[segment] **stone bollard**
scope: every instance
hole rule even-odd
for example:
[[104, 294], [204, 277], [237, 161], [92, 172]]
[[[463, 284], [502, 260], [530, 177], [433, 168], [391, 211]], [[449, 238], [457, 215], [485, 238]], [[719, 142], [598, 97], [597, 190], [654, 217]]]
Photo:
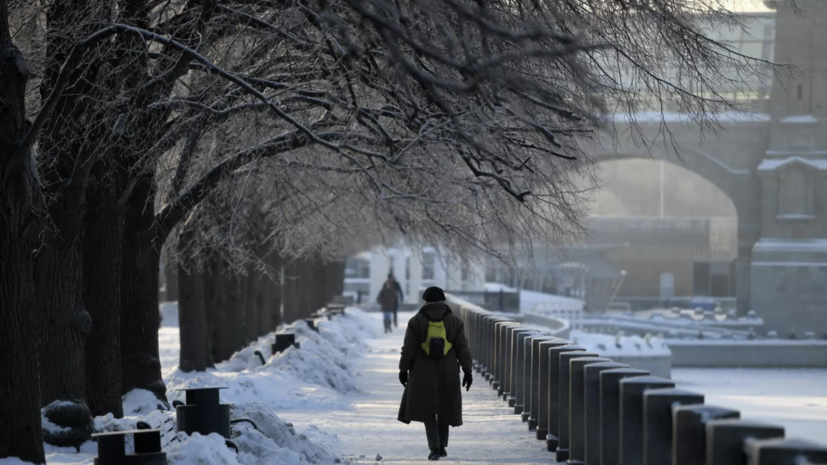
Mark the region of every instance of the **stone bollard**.
[[526, 410], [529, 412], [528, 421], [528, 427], [529, 431], [536, 431], [539, 419], [540, 403], [541, 392], [545, 394], [546, 390], [540, 391], [540, 347], [543, 342], [556, 342], [563, 345], [565, 341], [553, 336], [545, 335], [538, 337], [530, 338], [531, 342], [530, 363], [529, 367], [530, 375], [530, 382], [527, 389], [526, 398], [529, 403]]
[[601, 456], [600, 461], [601, 465], [620, 465], [620, 432], [621, 428], [620, 421], [620, 382], [625, 378], [650, 376], [649, 371], [626, 368], [606, 370], [600, 373], [600, 452]]
[[283, 351], [292, 346], [296, 346], [295, 339], [295, 334], [288, 333], [284, 334], [275, 334], [275, 342], [271, 346], [271, 354], [274, 355]]
[[655, 376], [643, 376], [620, 380], [620, 465], [641, 465], [643, 461], [643, 442], [642, 437], [644, 429], [644, 395], [647, 390], [663, 388], [674, 388], [674, 381]]
[[513, 383], [514, 359], [513, 351], [515, 335], [520, 332], [530, 331], [531, 329], [523, 325], [514, 325], [505, 328], [506, 335], [504, 342], [503, 383], [501, 383], [502, 391], [501, 397], [504, 401], [508, 401], [511, 393]]
[[566, 352], [559, 354], [559, 378], [560, 408], [559, 423], [558, 446], [556, 452], [556, 458], [558, 462], [567, 461], [570, 457], [570, 444], [569, 417], [571, 400], [569, 396], [570, 369], [571, 367], [570, 362], [572, 359], [589, 357], [598, 357], [600, 354], [581, 351], [574, 352]]
[[706, 465], [728, 465], [738, 463], [745, 463], [744, 443], [748, 439], [771, 439], [784, 438], [784, 427], [737, 419], [710, 420], [705, 424], [706, 452]]
[[519, 326], [519, 323], [512, 321], [508, 322], [502, 322], [497, 324], [497, 339], [496, 372], [495, 372], [497, 381], [495, 389], [497, 389], [498, 397], [501, 397], [504, 391], [505, 381], [506, 351], [505, 345], [507, 330], [508, 328], [514, 326]]
[[569, 394], [570, 401], [569, 406], [569, 455], [568, 464], [585, 464], [585, 367], [589, 365], [604, 362], [610, 363], [611, 359], [599, 357], [584, 357], [572, 359], [569, 364], [570, 365]]
[[[538, 332], [527, 336], [524, 342], [525, 346], [523, 352], [523, 375], [522, 392], [519, 394], [523, 400], [523, 408], [521, 414], [521, 418], [523, 422], [529, 422], [531, 416], [532, 388], [532, 371], [533, 366], [532, 351], [535, 340], [550, 337], [546, 332]], [[530, 423], [529, 424], [529, 431], [532, 431]]]
[[183, 389], [186, 393], [186, 404], [176, 406], [176, 415], [177, 431], [191, 435], [196, 432], [205, 436], [215, 432], [230, 439], [230, 417], [229, 404], [220, 404], [219, 391], [228, 387], [207, 387], [205, 388], [193, 388]]
[[744, 450], [749, 465], [797, 465], [821, 463], [827, 463], [827, 445], [818, 444], [809, 441], [794, 439], [770, 439], [766, 440], [747, 440], [744, 446]]
[[[557, 376], [550, 376], [549, 349], [565, 347], [569, 344], [566, 340], [558, 338], [545, 341], [541, 341], [539, 345], [539, 356], [538, 409], [536, 436], [537, 440], [547, 440], [548, 433], [549, 413], [549, 399], [551, 395], [550, 391], [552, 382], [557, 380]], [[554, 353], [559, 355], [559, 352]]]
[[586, 353], [583, 347], [570, 344], [563, 346], [555, 347], [548, 349], [548, 375], [549, 379], [548, 400], [548, 410], [547, 415], [548, 421], [546, 441], [547, 449], [552, 452], [556, 452], [559, 446], [560, 426], [561, 409], [563, 405], [561, 401], [560, 364], [560, 354], [571, 352]]
[[490, 335], [489, 331], [490, 327], [490, 321], [493, 315], [487, 314], [483, 314], [480, 319], [481, 326], [480, 337], [480, 358], [482, 370], [481, 373], [482, 377], [487, 381], [491, 378], [489, 372], [491, 368], [489, 357], [489, 349]]
[[705, 459], [705, 422], [716, 419], [739, 419], [741, 414], [735, 410], [706, 405], [678, 405], [672, 407], [672, 465], [692, 465], [703, 464]]
[[[166, 453], [161, 451], [161, 432], [157, 430], [135, 430], [131, 431], [121, 431], [93, 434], [92, 438], [97, 442], [98, 455], [94, 459], [94, 465], [167, 465], [167, 459]], [[134, 453], [126, 455], [125, 450], [125, 437], [129, 434], [133, 435], [134, 447]]]
[[470, 317], [469, 321], [472, 323], [472, 329], [471, 333], [473, 334], [472, 342], [472, 357], [476, 360], [475, 369], [478, 373], [482, 373], [481, 346], [480, 347], [481, 329], [480, 321], [482, 317], [481, 313], [476, 311], [472, 311], [468, 313]]
[[516, 411], [517, 392], [518, 358], [518, 351], [521, 340], [521, 335], [523, 335], [536, 332], [536, 330], [525, 326], [523, 326], [512, 333], [509, 352], [510, 361], [509, 365], [508, 384], [509, 395], [507, 399], [509, 407], [515, 408], [515, 413], [522, 413]]
[[526, 344], [525, 342], [528, 336], [540, 333], [536, 330], [531, 331], [517, 334], [515, 341], [515, 368], [513, 388], [511, 394], [515, 401], [514, 410], [514, 414], [522, 414], [525, 400], [524, 396], [525, 364], [525, 356], [524, 356]]
[[693, 392], [677, 389], [657, 389], [644, 391], [643, 465], [657, 465], [670, 464], [672, 458], [673, 426], [672, 411], [674, 406], [704, 404], [704, 395]]
[[503, 379], [502, 375], [503, 355], [503, 342], [504, 328], [508, 326], [517, 324], [519, 324], [510, 319], [504, 318], [503, 319], [496, 321], [494, 325], [493, 362], [492, 379], [491, 384], [492, 388], [498, 391], [498, 392]]
[[585, 462], [589, 465], [600, 465], [600, 372], [608, 370], [622, 368], [630, 368], [629, 365], [613, 362], [602, 362], [591, 364], [585, 366], [584, 377], [585, 388], [584, 389], [584, 400], [585, 440], [584, 444], [585, 456]]

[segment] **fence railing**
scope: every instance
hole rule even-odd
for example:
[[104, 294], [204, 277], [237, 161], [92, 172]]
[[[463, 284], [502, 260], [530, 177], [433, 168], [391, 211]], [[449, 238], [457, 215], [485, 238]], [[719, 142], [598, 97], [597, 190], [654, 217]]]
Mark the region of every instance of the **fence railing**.
[[741, 419], [739, 411], [720, 406], [705, 405], [702, 393], [675, 388], [674, 382], [601, 356], [545, 331], [522, 324], [503, 314], [493, 313], [471, 304], [452, 302], [456, 312], [464, 320], [475, 367], [536, 436], [537, 440], [544, 440], [557, 462], [566, 461], [570, 464], [605, 465], [788, 465], [827, 463], [827, 445], [784, 438], [784, 427]]

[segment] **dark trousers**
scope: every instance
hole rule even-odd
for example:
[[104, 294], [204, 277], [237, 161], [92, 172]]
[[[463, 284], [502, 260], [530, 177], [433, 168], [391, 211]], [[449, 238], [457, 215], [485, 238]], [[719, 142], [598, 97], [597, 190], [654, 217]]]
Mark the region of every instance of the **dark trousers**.
[[448, 446], [449, 430], [449, 425], [447, 422], [439, 421], [437, 418], [424, 422], [429, 449], [433, 450], [437, 450]]

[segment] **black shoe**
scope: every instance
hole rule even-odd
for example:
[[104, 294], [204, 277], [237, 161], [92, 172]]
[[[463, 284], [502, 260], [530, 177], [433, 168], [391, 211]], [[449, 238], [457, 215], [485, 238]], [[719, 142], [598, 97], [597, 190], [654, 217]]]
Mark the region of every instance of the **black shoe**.
[[439, 460], [441, 456], [438, 450], [434, 449], [435, 450], [431, 450], [429, 456], [428, 455], [428, 460], [434, 461]]
[[447, 453], [446, 449], [443, 447], [442, 446], [439, 450], [439, 454], [441, 458], [442, 456], [443, 458], [448, 456]]

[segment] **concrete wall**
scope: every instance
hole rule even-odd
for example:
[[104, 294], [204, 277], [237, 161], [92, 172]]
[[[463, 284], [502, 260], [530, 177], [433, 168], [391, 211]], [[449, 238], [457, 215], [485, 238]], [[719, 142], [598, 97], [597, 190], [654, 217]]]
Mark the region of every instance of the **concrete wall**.
[[827, 341], [805, 340], [801, 341], [785, 340], [751, 341], [730, 341], [666, 341], [672, 353], [672, 367], [680, 367], [775, 368], [827, 368]]

